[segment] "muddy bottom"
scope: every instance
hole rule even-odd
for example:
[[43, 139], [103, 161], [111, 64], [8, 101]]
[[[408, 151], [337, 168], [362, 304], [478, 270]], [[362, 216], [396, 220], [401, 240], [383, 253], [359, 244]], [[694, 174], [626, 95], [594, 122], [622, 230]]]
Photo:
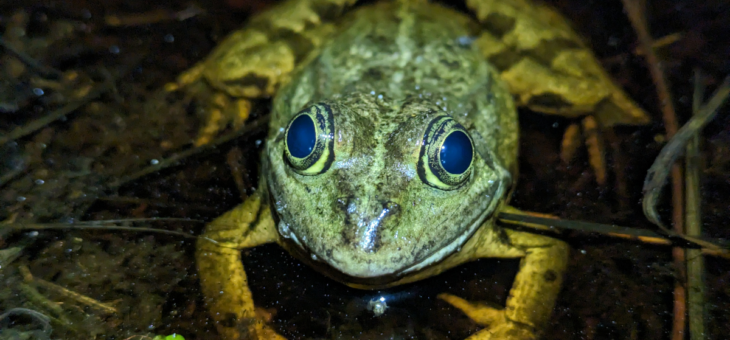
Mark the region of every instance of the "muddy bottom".
[[[254, 191], [258, 178], [258, 157], [264, 133], [259, 129], [158, 171], [139, 176], [141, 170], [189, 149], [200, 127], [196, 105], [182, 95], [161, 93], [163, 85], [204, 57], [224, 35], [267, 6], [264, 1], [231, 1], [198, 3], [126, 1], [0, 2], [0, 30], [3, 41], [49, 69], [34, 69], [0, 47], [0, 138], [78, 102], [79, 106], [65, 115], [0, 146], [0, 222], [10, 225], [40, 223], [68, 226], [81, 221], [127, 219], [116, 226], [158, 228], [198, 236], [206, 222], [229, 210]], [[218, 338], [200, 293], [194, 258], [195, 239], [146, 231], [46, 229], [21, 230], [0, 226], [0, 315], [0, 339], [140, 339], [179, 334], [190, 340]], [[652, 126], [618, 127], [605, 136], [609, 166], [607, 185], [597, 185], [584, 147], [569, 163], [560, 159], [561, 135], [574, 120], [521, 111], [520, 175], [511, 203], [521, 209], [556, 215], [562, 218], [654, 229], [641, 214], [641, 188], [647, 169], [665, 142], [655, 91], [642, 57], [636, 55], [633, 31], [618, 1], [605, 4], [564, 1], [553, 2], [591, 43], [609, 73], [652, 115]], [[291, 339], [462, 339], [482, 328], [438, 298], [439, 293], [448, 292], [469, 300], [503, 306], [518, 268], [518, 260], [481, 259], [416, 283], [379, 291], [354, 290], [328, 279], [297, 261], [276, 246], [268, 245], [241, 252], [255, 301], [277, 331]], [[544, 339], [670, 339], [672, 327], [673, 292], [678, 275], [668, 248], [574, 232], [563, 237], [572, 247], [567, 276]], [[692, 69], [703, 69], [710, 90], [730, 71], [729, 11], [720, 0], [703, 2], [654, 1], [647, 12], [654, 37], [680, 33], [680, 40], [659, 50], [682, 122], [691, 112]], [[726, 107], [702, 133], [702, 231], [709, 237], [730, 239], [730, 119]], [[730, 331], [730, 261], [706, 256], [706, 338], [723, 340]], [[269, 110], [267, 101], [255, 102], [251, 120], [265, 115]], [[388, 307], [382, 317], [373, 315], [371, 301], [385, 301]], [[195, 221], [131, 222], [137, 218], [181, 218]], [[670, 204], [665, 199], [659, 212], [670, 221]]]

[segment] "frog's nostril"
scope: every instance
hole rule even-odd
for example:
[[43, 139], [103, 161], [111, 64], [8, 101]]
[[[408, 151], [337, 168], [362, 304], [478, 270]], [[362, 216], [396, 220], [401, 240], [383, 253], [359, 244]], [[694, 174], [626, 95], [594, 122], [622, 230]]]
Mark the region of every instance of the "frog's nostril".
[[398, 213], [400, 210], [400, 205], [392, 201], [386, 201], [383, 205], [383, 209], [386, 210], [390, 211], [390, 214]]
[[381, 245], [380, 237], [386, 223], [390, 224], [393, 220], [393, 216], [400, 212], [400, 205], [390, 200], [384, 200], [368, 197], [344, 197], [338, 198], [335, 203], [340, 210], [344, 213], [345, 217], [344, 221], [345, 227], [343, 234], [345, 243], [350, 244], [362, 250], [369, 252], [376, 252]]
[[344, 211], [345, 210], [346, 210], [348, 203], [351, 199], [351, 197], [338, 197], [335, 202], [335, 206], [339, 209]]

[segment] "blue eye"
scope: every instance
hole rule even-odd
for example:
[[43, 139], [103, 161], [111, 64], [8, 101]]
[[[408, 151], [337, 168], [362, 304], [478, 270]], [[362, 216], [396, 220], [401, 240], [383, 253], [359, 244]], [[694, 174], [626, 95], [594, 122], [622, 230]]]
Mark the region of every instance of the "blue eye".
[[472, 161], [473, 153], [472, 143], [465, 133], [461, 131], [454, 131], [444, 140], [440, 152], [440, 161], [443, 168], [445, 170], [450, 174], [457, 175], [464, 173], [469, 167]]
[[434, 188], [447, 191], [459, 189], [472, 178], [472, 164], [474, 160], [474, 146], [471, 138], [464, 127], [447, 115], [440, 115], [433, 118], [427, 126], [423, 136], [423, 141], [417, 166], [418, 175], [423, 183]]
[[319, 103], [307, 107], [294, 116], [289, 124], [285, 133], [283, 155], [284, 159], [291, 169], [299, 175], [310, 176], [321, 174], [327, 171], [335, 158], [334, 135], [334, 116], [332, 108], [326, 103]]
[[314, 123], [309, 115], [305, 114], [302, 114], [293, 121], [290, 126], [287, 133], [287, 146], [291, 155], [297, 158], [304, 158], [311, 154], [316, 144], [316, 135]]

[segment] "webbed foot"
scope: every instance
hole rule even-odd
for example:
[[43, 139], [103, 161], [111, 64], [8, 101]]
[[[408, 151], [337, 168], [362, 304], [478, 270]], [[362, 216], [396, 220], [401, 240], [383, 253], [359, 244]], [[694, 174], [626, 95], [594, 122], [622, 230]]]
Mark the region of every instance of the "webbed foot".
[[223, 92], [217, 91], [201, 80], [202, 75], [201, 64], [181, 74], [177, 82], [165, 84], [165, 92], [183, 91], [189, 99], [198, 101], [202, 106], [198, 109], [199, 115], [203, 123], [194, 142], [195, 146], [205, 145], [211, 142], [219, 132], [229, 126], [238, 129], [242, 127], [250, 114], [251, 108], [251, 100], [241, 97], [233, 97]]
[[589, 47], [561, 14], [549, 6], [527, 0], [502, 1], [498, 0], [468, 0], [466, 5], [473, 10], [485, 29], [474, 42], [487, 60], [495, 67], [514, 95], [516, 104], [539, 112], [571, 118], [584, 117], [581, 129], [577, 124], [571, 125], [564, 136], [561, 156], [566, 163], [571, 159], [583, 141], [588, 149], [590, 164], [595, 173], [596, 181], [602, 185], [606, 182], [606, 165], [600, 133], [601, 129], [619, 125], [641, 125], [650, 123], [649, 115], [632, 100], [604, 69]]
[[471, 319], [478, 324], [487, 327], [469, 337], [468, 340], [486, 340], [493, 339], [516, 340], [529, 340], [537, 338], [534, 330], [528, 325], [519, 323], [508, 319], [504, 310], [495, 308], [479, 303], [473, 303], [451, 294], [445, 293], [441, 293], [438, 297], [465, 313]]
[[567, 164], [572, 161], [581, 145], [585, 145], [588, 155], [589, 164], [594, 174], [596, 182], [602, 186], [606, 184], [608, 173], [605, 152], [605, 142], [603, 138], [601, 126], [595, 117], [590, 115], [583, 118], [580, 123], [574, 123], [568, 126], [564, 132], [561, 145], [560, 156], [562, 161]]

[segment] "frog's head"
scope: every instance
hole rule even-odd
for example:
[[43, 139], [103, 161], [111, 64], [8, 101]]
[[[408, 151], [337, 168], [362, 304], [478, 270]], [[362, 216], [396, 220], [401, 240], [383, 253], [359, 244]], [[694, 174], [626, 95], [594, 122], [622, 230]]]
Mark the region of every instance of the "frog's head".
[[272, 212], [278, 223], [279, 232], [288, 247], [312, 259], [312, 263], [334, 276], [352, 283], [382, 285], [441, 260], [458, 250], [498, 205], [506, 193], [511, 180], [508, 171], [502, 167], [481, 138], [460, 124], [428, 100], [413, 98], [399, 103], [391, 102], [368, 95], [355, 94], [307, 106], [297, 114], [270, 139], [264, 157], [264, 173], [270, 193]]

